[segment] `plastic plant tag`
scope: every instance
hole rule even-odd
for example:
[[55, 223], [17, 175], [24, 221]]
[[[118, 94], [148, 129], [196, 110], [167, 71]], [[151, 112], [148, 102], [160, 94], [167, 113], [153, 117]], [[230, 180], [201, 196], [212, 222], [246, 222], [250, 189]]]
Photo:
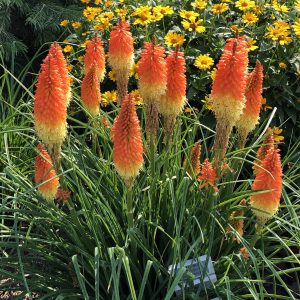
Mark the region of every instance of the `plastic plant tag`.
[[[187, 260], [184, 264], [180, 263], [175, 265], [171, 265], [167, 268], [170, 274], [176, 274], [184, 266], [187, 270], [176, 287], [175, 290], [177, 296], [180, 294], [182, 289], [196, 290], [207, 289], [211, 288], [212, 284], [216, 282], [217, 278], [215, 272], [212, 262], [211, 257], [207, 257], [207, 255], [204, 255], [197, 258]], [[219, 299], [218, 297], [214, 299]]]

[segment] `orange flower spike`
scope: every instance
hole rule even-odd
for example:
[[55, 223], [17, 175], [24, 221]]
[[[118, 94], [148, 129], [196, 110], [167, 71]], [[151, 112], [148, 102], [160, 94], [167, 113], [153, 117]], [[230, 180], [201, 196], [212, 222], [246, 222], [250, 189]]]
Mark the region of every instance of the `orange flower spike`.
[[82, 81], [81, 90], [81, 97], [83, 104], [85, 107], [89, 112], [94, 117], [98, 115], [100, 111], [99, 106], [101, 99], [100, 86], [98, 78], [96, 72], [96, 68], [95, 66], [90, 69], [90, 70], [84, 77]]
[[246, 99], [246, 105], [240, 118], [236, 125], [237, 129], [238, 129], [240, 142], [240, 146], [243, 147], [246, 139], [248, 135], [255, 127], [259, 120], [259, 114], [261, 109], [262, 103], [262, 95], [263, 73], [263, 66], [257, 59], [256, 66], [253, 70], [248, 77], [247, 82], [247, 88], [245, 93]]
[[105, 73], [105, 55], [103, 46], [102, 41], [100, 37], [96, 37], [88, 41], [88, 42], [86, 46], [86, 53], [84, 57], [84, 62], [85, 74], [86, 74], [90, 71], [93, 66], [96, 68], [96, 73], [100, 81], [102, 81], [104, 77]]
[[35, 159], [35, 183], [39, 185], [38, 190], [45, 199], [49, 201], [53, 200], [56, 196], [58, 189], [59, 183], [59, 179], [56, 175], [56, 171], [53, 167], [52, 161], [50, 156], [42, 144], [37, 145], [38, 153]]
[[256, 216], [258, 220], [259, 224], [265, 224], [269, 218], [275, 215], [279, 207], [282, 188], [282, 169], [280, 155], [278, 152], [279, 150], [274, 148], [270, 148], [267, 153], [262, 163], [262, 168], [258, 172], [253, 183], [252, 188], [253, 191], [268, 190], [273, 190], [266, 192], [262, 193], [253, 195], [250, 198], [250, 202], [253, 212]]
[[246, 101], [245, 96], [247, 75], [248, 57], [248, 53], [246, 49], [247, 44], [243, 37], [238, 38], [233, 38], [227, 39], [226, 44], [219, 62], [217, 66], [216, 76], [213, 82], [211, 95], [212, 99], [212, 108], [218, 121], [223, 121], [225, 120], [233, 126], [239, 118], [243, 110]]
[[129, 71], [133, 63], [134, 48], [133, 45], [133, 38], [131, 33], [129, 30], [130, 27], [128, 21], [120, 21], [118, 25], [114, 26], [110, 34], [109, 44], [108, 57], [109, 62], [113, 70], [116, 71], [125, 69]]
[[128, 187], [131, 187], [134, 180], [143, 164], [143, 148], [141, 130], [134, 103], [134, 99], [131, 95], [127, 95], [123, 100], [120, 112], [114, 122], [111, 132], [111, 136], [114, 144], [113, 149], [113, 160], [117, 171], [123, 179]]
[[62, 144], [66, 136], [67, 129], [67, 124], [66, 120], [67, 116], [67, 110], [65, 98], [63, 91], [63, 87], [58, 67], [54, 58], [50, 54], [44, 59], [38, 78], [34, 100], [34, 118], [35, 128], [38, 136], [47, 146], [55, 144]]
[[[187, 171], [190, 175], [194, 174], [196, 176], [198, 176], [200, 173], [201, 165], [200, 167], [200, 162], [201, 146], [200, 142], [196, 142], [198, 143], [195, 143], [192, 149], [191, 154], [190, 160], [191, 168], [189, 167], [188, 166]], [[185, 159], [184, 163], [184, 167], [186, 165], [187, 161]], [[193, 172], [191, 170], [192, 168]]]
[[248, 53], [246, 47], [247, 45], [243, 37], [238, 38], [231, 38], [226, 41], [226, 44], [218, 64], [215, 78], [213, 82], [211, 96], [211, 103], [212, 109], [217, 119], [216, 132], [213, 149], [215, 158], [215, 166], [219, 165], [219, 163], [225, 156], [227, 150], [229, 138], [233, 127], [239, 119], [245, 105], [246, 97], [245, 99], [248, 59]]
[[217, 177], [216, 172], [212, 165], [208, 160], [209, 159], [205, 159], [205, 160], [203, 163], [200, 175], [198, 177], [199, 181], [200, 180], [205, 182], [201, 185], [200, 184], [200, 189], [209, 187], [210, 186], [214, 187], [214, 191], [218, 191], [218, 188], [214, 186], [217, 180]]
[[186, 96], [185, 98], [186, 90], [186, 81], [185, 70], [186, 72], [184, 54], [181, 52], [176, 51], [170, 53], [166, 60], [167, 72], [167, 87], [166, 94], [161, 97], [159, 108], [160, 113], [164, 115], [170, 115], [177, 116], [182, 110], [185, 102]]
[[61, 77], [62, 85], [63, 92], [65, 96], [66, 105], [68, 106], [71, 99], [71, 83], [70, 78], [68, 73], [67, 62], [63, 54], [62, 50], [60, 46], [57, 42], [54, 42], [50, 47], [49, 53], [55, 60], [58, 67], [59, 73]]
[[159, 102], [162, 95], [166, 93], [167, 79], [167, 74], [166, 63], [164, 57], [165, 53], [164, 48], [160, 46], [153, 43], [145, 42], [142, 50], [141, 57], [138, 63], [138, 69], [139, 87], [141, 95], [143, 99], [146, 104], [152, 102]]
[[118, 25], [114, 27], [110, 34], [109, 46], [108, 59], [111, 66], [113, 70], [116, 74], [116, 78], [118, 95], [118, 103], [121, 104], [123, 99], [128, 93], [128, 81], [131, 68], [133, 64], [133, 53], [134, 51], [132, 34], [129, 30], [129, 25], [128, 21], [120, 21]]

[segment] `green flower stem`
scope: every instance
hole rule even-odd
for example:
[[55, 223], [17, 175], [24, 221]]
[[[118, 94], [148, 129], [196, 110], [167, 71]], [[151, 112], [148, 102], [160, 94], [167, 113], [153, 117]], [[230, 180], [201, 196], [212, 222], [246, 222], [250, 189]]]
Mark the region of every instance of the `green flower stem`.
[[127, 210], [126, 212], [127, 216], [128, 228], [133, 228], [134, 224], [133, 209], [133, 194], [132, 187], [128, 187], [130, 188], [127, 188]]
[[263, 227], [264, 224], [260, 222], [258, 222], [257, 225], [255, 232], [250, 242], [250, 248], [253, 248], [258, 240], [261, 238], [261, 235]]

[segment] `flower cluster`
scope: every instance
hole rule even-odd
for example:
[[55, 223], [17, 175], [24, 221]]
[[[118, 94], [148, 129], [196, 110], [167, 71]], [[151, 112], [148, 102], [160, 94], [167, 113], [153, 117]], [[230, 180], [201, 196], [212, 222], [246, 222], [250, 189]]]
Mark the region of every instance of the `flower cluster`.
[[53, 200], [58, 192], [59, 180], [56, 174], [60, 167], [60, 157], [61, 147], [67, 133], [67, 108], [71, 99], [71, 92], [70, 79], [68, 73], [67, 63], [62, 52], [62, 50], [58, 43], [54, 42], [50, 47], [49, 52], [42, 64], [37, 83], [34, 98], [34, 108], [33, 113], [36, 133], [38, 137], [45, 145], [39, 144], [36, 151], [38, 151], [35, 163], [35, 181], [38, 185], [38, 189], [42, 195], [47, 200]]
[[292, 42], [291, 31], [290, 32], [291, 27], [290, 27], [289, 23], [288, 23], [284, 21], [278, 20], [271, 25], [267, 27], [266, 37], [273, 40], [274, 41], [278, 42], [281, 45], [286, 45]]

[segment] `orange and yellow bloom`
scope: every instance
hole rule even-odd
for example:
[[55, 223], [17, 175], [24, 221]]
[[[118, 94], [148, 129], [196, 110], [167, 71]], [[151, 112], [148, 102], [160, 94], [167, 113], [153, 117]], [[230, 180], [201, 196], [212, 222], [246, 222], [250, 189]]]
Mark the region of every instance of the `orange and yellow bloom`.
[[213, 82], [212, 90], [211, 94], [212, 98], [213, 110], [217, 119], [230, 121], [233, 125], [238, 120], [243, 110], [245, 100], [245, 93], [246, 87], [248, 59], [245, 40], [242, 37], [237, 39], [233, 38], [228, 39], [219, 62], [217, 66], [217, 70], [215, 78]]
[[146, 130], [152, 142], [155, 140], [156, 132], [158, 128], [158, 108], [161, 96], [165, 94], [167, 86], [167, 72], [166, 63], [164, 58], [165, 54], [164, 48], [154, 43], [145, 42], [142, 51], [140, 59], [138, 63], [138, 71], [137, 71], [139, 82], [139, 90], [145, 104], [146, 118]]
[[204, 188], [208, 188], [209, 186], [213, 187], [215, 191], [218, 191], [218, 189], [215, 185], [217, 180], [217, 175], [215, 170], [211, 163], [209, 162], [207, 158], [203, 162], [200, 174], [198, 177], [198, 180], [203, 182], [199, 187], [200, 189]]
[[133, 40], [131, 32], [129, 30], [129, 23], [126, 21], [121, 21], [118, 25], [114, 27], [110, 34], [109, 46], [108, 57], [109, 62], [113, 70], [116, 74], [117, 87], [118, 93], [118, 101], [121, 105], [122, 99], [127, 95], [127, 87], [129, 76], [130, 70], [133, 64], [134, 49], [133, 46]]
[[63, 85], [59, 67], [57, 63], [57, 59], [51, 55], [48, 55], [44, 60], [38, 78], [34, 100], [34, 113], [33, 111], [35, 127], [38, 136], [46, 146], [50, 147], [54, 145], [61, 145], [66, 136], [67, 130], [67, 124], [66, 120], [67, 116], [67, 109], [66, 96], [63, 91], [64, 87]]
[[236, 125], [239, 133], [240, 141], [240, 146], [242, 147], [249, 133], [254, 129], [257, 124], [259, 120], [259, 114], [261, 109], [262, 103], [261, 99], [262, 99], [263, 70], [262, 64], [258, 60], [255, 67], [248, 77], [247, 82], [247, 88], [245, 93], [246, 99], [246, 104], [244, 108], [241, 116]]
[[166, 63], [164, 58], [165, 54], [164, 48], [159, 45], [155, 45], [154, 43], [145, 42], [142, 51], [141, 57], [138, 63], [138, 69], [139, 87], [140, 91], [145, 103], [149, 100], [150, 101], [159, 101], [161, 96], [165, 93], [166, 89], [167, 80], [166, 69]]
[[63, 93], [64, 93], [67, 106], [68, 106], [71, 99], [71, 85], [70, 78], [68, 72], [68, 65], [66, 60], [63, 54], [62, 50], [60, 46], [57, 42], [54, 42], [50, 47], [49, 54], [53, 56], [56, 60], [56, 63], [58, 67], [59, 73], [61, 77]]
[[96, 68], [94, 65], [85, 76], [82, 81], [81, 90], [81, 97], [83, 104], [90, 114], [95, 117], [99, 114], [100, 108], [99, 110], [99, 105], [101, 100], [100, 85], [98, 77], [96, 72]]
[[[187, 169], [187, 173], [191, 174], [190, 175], [194, 174], [196, 177], [200, 174], [201, 168], [200, 162], [201, 146], [200, 142], [196, 142], [198, 143], [195, 143], [192, 149], [190, 157], [190, 165]], [[187, 159], [185, 159], [183, 166], [185, 167], [187, 163]]]
[[143, 148], [141, 130], [134, 103], [134, 99], [131, 95], [127, 95], [123, 100], [120, 112], [115, 121], [111, 130], [111, 137], [114, 144], [113, 149], [113, 160], [117, 171], [129, 188], [138, 174], [143, 164]]
[[185, 70], [186, 72], [184, 54], [181, 52], [175, 51], [170, 53], [166, 60], [167, 72], [167, 86], [166, 93], [161, 98], [159, 105], [159, 111], [162, 115], [167, 116], [171, 115], [176, 117], [182, 110], [186, 99], [185, 95], [186, 91], [186, 81]]
[[37, 147], [38, 152], [35, 161], [35, 173], [34, 177], [35, 179], [35, 183], [39, 185], [38, 190], [43, 197], [45, 199], [49, 201], [54, 200], [58, 190], [59, 183], [59, 179], [56, 174], [56, 172], [53, 166], [52, 161], [50, 156], [43, 145], [44, 144], [39, 144]]
[[131, 33], [129, 30], [129, 25], [128, 21], [122, 21], [114, 27], [110, 34], [109, 45], [108, 55], [108, 59], [109, 63], [114, 71], [116, 71], [124, 69], [129, 70], [133, 63], [133, 50], [134, 52], [133, 43], [133, 38]]
[[278, 151], [275, 147], [271, 147], [267, 152], [262, 162], [261, 168], [259, 169], [252, 186], [252, 190], [254, 191], [271, 190], [261, 193], [254, 194], [250, 198], [250, 202], [253, 212], [256, 216], [259, 224], [265, 224], [271, 217], [275, 215], [279, 207], [282, 188], [282, 173], [281, 160]]
[[226, 44], [221, 57], [217, 66], [217, 71], [212, 86], [211, 99], [212, 109], [216, 117], [217, 121], [216, 135], [214, 145], [214, 150], [216, 158], [216, 161], [223, 158], [227, 149], [229, 137], [232, 129], [241, 116], [246, 100], [245, 96], [247, 75], [248, 59], [248, 53], [246, 47], [246, 43], [243, 37], [231, 38], [226, 41]]
[[97, 76], [100, 81], [103, 80], [105, 73], [105, 55], [103, 46], [102, 41], [100, 37], [96, 37], [87, 42], [86, 47], [86, 52], [84, 58], [84, 62], [85, 74], [87, 74], [91, 69], [94, 65], [96, 72]]

